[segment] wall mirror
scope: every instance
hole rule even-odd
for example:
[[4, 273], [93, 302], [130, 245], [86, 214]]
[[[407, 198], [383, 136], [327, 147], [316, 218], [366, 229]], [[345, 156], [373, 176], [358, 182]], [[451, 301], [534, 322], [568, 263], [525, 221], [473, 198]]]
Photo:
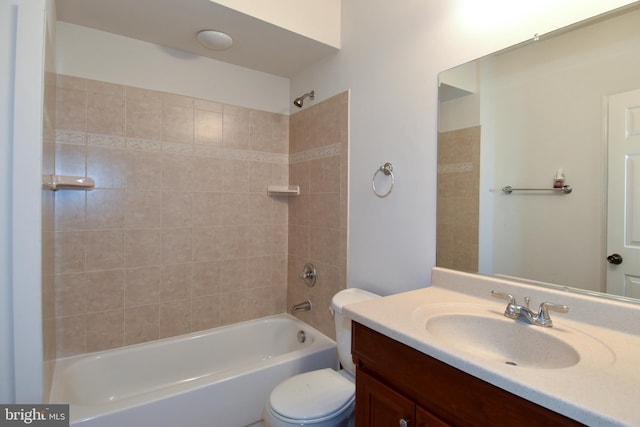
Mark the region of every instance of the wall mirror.
[[[640, 4], [630, 6], [524, 43], [440, 73], [439, 82], [438, 188], [437, 265], [458, 270], [508, 277], [546, 286], [557, 286], [597, 295], [608, 295], [640, 301]], [[561, 189], [568, 185], [573, 189], [570, 193]], [[515, 190], [502, 191], [508, 186]]]

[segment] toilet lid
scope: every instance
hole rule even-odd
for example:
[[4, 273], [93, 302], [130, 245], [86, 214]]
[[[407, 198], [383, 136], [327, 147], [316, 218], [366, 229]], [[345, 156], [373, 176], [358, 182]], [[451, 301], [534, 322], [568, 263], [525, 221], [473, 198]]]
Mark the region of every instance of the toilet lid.
[[355, 385], [337, 372], [332, 369], [323, 369], [297, 375], [286, 380], [277, 386], [272, 392], [270, 398], [270, 405], [274, 412], [286, 418], [298, 420], [314, 420], [327, 417], [342, 409], [353, 400], [355, 393]]

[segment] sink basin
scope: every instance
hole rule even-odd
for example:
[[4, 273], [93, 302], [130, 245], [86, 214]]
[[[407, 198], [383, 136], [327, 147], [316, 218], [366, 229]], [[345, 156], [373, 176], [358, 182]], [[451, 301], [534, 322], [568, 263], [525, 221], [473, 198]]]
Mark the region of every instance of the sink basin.
[[506, 322], [499, 318], [488, 317], [480, 315], [466, 314], [448, 314], [431, 317], [426, 324], [427, 331], [435, 337], [460, 351], [471, 352], [475, 355], [487, 359], [491, 359], [515, 366], [549, 369], [565, 368], [577, 364], [580, 360], [580, 355], [572, 346], [537, 327], [513, 321]]
[[562, 326], [558, 327], [546, 328], [531, 325], [506, 318], [497, 309], [480, 306], [446, 305], [428, 306], [417, 310], [412, 314], [420, 328], [427, 333], [427, 339], [444, 350], [461, 355], [470, 360], [479, 360], [509, 365], [516, 367], [539, 369], [557, 369], [568, 368], [581, 363], [607, 364], [613, 362], [613, 355], [610, 349], [600, 341], [577, 330]]

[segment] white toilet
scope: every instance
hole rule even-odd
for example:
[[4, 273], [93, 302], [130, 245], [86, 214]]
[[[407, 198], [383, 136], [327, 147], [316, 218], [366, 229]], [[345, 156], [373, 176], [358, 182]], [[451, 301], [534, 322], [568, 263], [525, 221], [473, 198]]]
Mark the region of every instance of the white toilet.
[[342, 309], [345, 305], [380, 297], [374, 294], [360, 289], [351, 288], [339, 292], [333, 297], [331, 307], [334, 317], [338, 357], [343, 369], [337, 371], [328, 368], [300, 374], [285, 380], [273, 389], [263, 412], [264, 427], [283, 427], [302, 426], [325, 427], [352, 427], [355, 404], [355, 369], [351, 356], [351, 320], [343, 316]]

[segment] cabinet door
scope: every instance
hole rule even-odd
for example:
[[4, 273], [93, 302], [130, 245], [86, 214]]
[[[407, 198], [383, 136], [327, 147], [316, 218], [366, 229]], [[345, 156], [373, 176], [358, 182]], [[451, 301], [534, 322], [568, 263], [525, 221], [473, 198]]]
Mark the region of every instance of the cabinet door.
[[416, 418], [416, 427], [449, 427], [449, 424], [447, 424], [420, 406], [416, 406], [415, 410]]
[[[414, 402], [359, 369], [356, 373], [356, 427], [385, 427], [414, 426], [415, 407]], [[401, 423], [403, 419], [407, 424]]]

